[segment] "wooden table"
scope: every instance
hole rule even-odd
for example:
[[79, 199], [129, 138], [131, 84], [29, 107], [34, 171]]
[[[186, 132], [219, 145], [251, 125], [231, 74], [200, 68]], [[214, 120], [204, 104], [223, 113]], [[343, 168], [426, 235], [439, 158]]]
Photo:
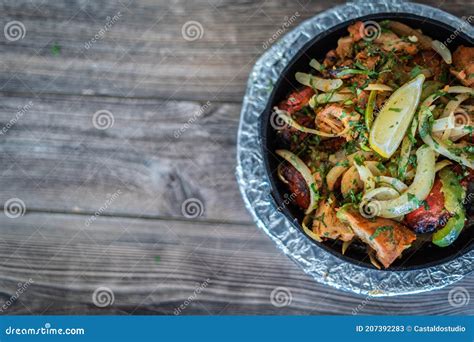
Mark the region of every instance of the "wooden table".
[[[27, 212], [1, 214], [0, 263], [1, 312], [11, 314], [305, 314], [350, 314], [361, 304], [360, 314], [474, 314], [474, 301], [459, 307], [448, 304], [448, 293], [454, 286], [433, 293], [382, 299], [363, 298], [317, 284], [276, 248], [269, 238], [255, 227], [241, 200], [234, 174], [236, 137], [241, 101], [248, 75], [263, 46], [290, 16], [298, 14], [293, 26], [340, 1], [232, 1], [224, 0], [48, 1], [8, 0], [1, 3], [1, 27], [18, 20], [24, 27], [24, 38], [0, 36], [0, 80], [1, 154], [0, 201], [12, 205], [15, 198], [23, 201]], [[473, 14], [473, 1], [434, 1], [425, 1], [459, 16]], [[277, 286], [291, 291], [292, 302], [283, 308], [272, 305], [270, 295]], [[114, 293], [113, 303], [104, 307], [94, 304], [93, 293], [105, 287]], [[203, 204], [203, 214], [195, 219], [181, 209], [187, 199], [196, 199]], [[455, 284], [472, 292], [474, 276]], [[197, 35], [185, 29], [195, 24]]]

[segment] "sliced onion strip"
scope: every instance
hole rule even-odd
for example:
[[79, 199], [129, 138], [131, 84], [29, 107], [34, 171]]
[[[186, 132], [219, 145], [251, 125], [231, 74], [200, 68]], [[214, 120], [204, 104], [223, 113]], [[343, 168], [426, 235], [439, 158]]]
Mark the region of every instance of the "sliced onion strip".
[[393, 88], [387, 85], [383, 84], [373, 83], [375, 84], [368, 84], [366, 88], [364, 88], [364, 90], [371, 91], [373, 90], [378, 91], [393, 91]]
[[346, 87], [340, 89], [339, 88], [338, 93], [347, 94], [352, 94], [353, 92], [350, 88]]
[[445, 90], [448, 93], [468, 93], [472, 95], [474, 95], [474, 89], [470, 88], [471, 87], [459, 86], [447, 86]]
[[282, 171], [281, 169], [282, 165], [280, 163], [277, 168], [277, 175], [278, 177], [283, 183], [288, 184], [290, 183], [284, 178], [284, 176], [282, 175]]
[[456, 124], [455, 121], [454, 115], [449, 115], [451, 116], [441, 118], [434, 121], [433, 124], [432, 128], [432, 132], [436, 132], [445, 131], [445, 130], [454, 128]]
[[433, 40], [431, 43], [432, 48], [440, 55], [447, 64], [452, 64], [452, 56], [450, 50], [441, 42], [437, 40]]
[[344, 241], [342, 245], [342, 248], [341, 253], [344, 255], [350, 245], [352, 244], [353, 240], [349, 240], [351, 241]]
[[367, 202], [373, 199], [380, 200], [390, 200], [399, 197], [400, 195], [398, 191], [390, 187], [378, 187], [368, 192], [363, 196], [362, 201], [366, 201]]
[[296, 80], [300, 83], [304, 85], [309, 86], [315, 89], [326, 92], [338, 89], [343, 85], [343, 81], [339, 79], [325, 79], [309, 74], [298, 72], [295, 75]]
[[304, 231], [308, 236], [316, 241], [321, 242], [322, 242], [322, 239], [310, 229], [307, 225], [308, 223], [312, 222], [312, 218], [310, 215], [306, 215], [303, 220], [302, 223], [302, 227]]
[[430, 130], [429, 132], [429, 120], [432, 115], [431, 110], [427, 107], [422, 107], [419, 112], [419, 128], [420, 136], [425, 143], [438, 153], [444, 156], [449, 159], [453, 160], [470, 168], [474, 170], [474, 163], [469, 157], [466, 153], [461, 153], [457, 154], [453, 152], [453, 148], [457, 148], [456, 144], [452, 144], [452, 146], [448, 146], [445, 142], [434, 136], [433, 137]]
[[339, 166], [337, 165], [330, 169], [326, 176], [326, 180], [328, 187], [329, 190], [332, 191], [334, 190], [337, 180], [347, 171], [349, 167]]
[[350, 99], [354, 96], [352, 94], [332, 93], [324, 93], [317, 95], [316, 99], [317, 103], [326, 104], [324, 103], [336, 102], [345, 101]]
[[[455, 115], [454, 113], [463, 101], [467, 100], [470, 96], [470, 95], [466, 93], [462, 93], [462, 94], [457, 95], [455, 99], [448, 102], [441, 116], [441, 118], [449, 118], [450, 122], [451, 125], [451, 121], [453, 126], [453, 127], [449, 127], [445, 129], [443, 134], [442, 136], [442, 140], [446, 140], [449, 139], [452, 133], [452, 129], [453, 129], [456, 124], [455, 119]], [[435, 126], [435, 125], [433, 125], [432, 131], [436, 133]]]
[[444, 161], [437, 162], [435, 166], [435, 172], [437, 172], [441, 170], [445, 167], [452, 164], [452, 162], [448, 160], [442, 160]]
[[408, 186], [404, 183], [398, 179], [396, 178], [385, 176], [377, 176], [376, 175], [375, 180], [377, 184], [382, 183], [388, 184], [392, 186], [394, 189], [400, 193], [404, 193], [408, 188]]
[[360, 178], [364, 183], [364, 191], [367, 192], [375, 188], [375, 184], [374, 177], [372, 173], [369, 168], [364, 165], [360, 165], [356, 163], [354, 165], [356, 168], [359, 174]]
[[468, 93], [462, 93], [458, 95], [457, 95], [454, 100], [449, 101], [444, 110], [440, 118], [444, 118], [455, 112], [456, 109], [460, 106], [463, 101], [467, 100], [470, 96]]
[[428, 146], [424, 145], [416, 151], [417, 161], [417, 167], [414, 180], [405, 192], [399, 197], [391, 200], [381, 201], [375, 201], [378, 209], [378, 213], [377, 216], [388, 218], [395, 218], [407, 214], [420, 206], [420, 202], [426, 199], [430, 192], [434, 182], [435, 172], [435, 152]]
[[315, 59], [312, 59], [309, 64], [311, 67], [320, 72], [324, 70], [326, 68]]
[[409, 164], [409, 160], [411, 153], [413, 143], [412, 140], [415, 137], [417, 128], [417, 122], [418, 122], [416, 117], [414, 117], [410, 128], [409, 135], [407, 135], [403, 138], [402, 143], [400, 154], [400, 159], [398, 167], [398, 176], [401, 180], [405, 180], [407, 171]]

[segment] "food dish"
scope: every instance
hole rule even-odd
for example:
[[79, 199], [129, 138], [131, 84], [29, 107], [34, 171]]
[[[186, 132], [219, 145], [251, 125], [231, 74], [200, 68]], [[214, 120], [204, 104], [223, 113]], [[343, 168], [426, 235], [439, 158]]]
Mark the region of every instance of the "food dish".
[[[335, 48], [326, 50], [325, 58], [312, 59], [304, 66], [294, 64], [282, 76], [295, 78], [291, 93], [286, 97], [281, 88], [276, 90], [268, 118], [273, 133], [264, 135], [266, 142], [271, 134], [273, 139], [266, 148], [280, 157], [266, 160], [274, 178], [279, 178], [277, 199], [281, 199], [281, 192], [286, 192], [285, 210], [290, 209], [292, 215], [298, 219], [298, 227], [319, 244], [366, 264], [366, 258], [377, 268], [394, 268], [425, 263], [459, 251], [464, 238], [469, 237], [470, 199], [469, 186], [473, 167], [471, 133], [473, 69], [474, 48], [461, 38], [457, 39], [453, 54], [439, 41], [419, 32], [396, 20], [354, 22], [340, 30], [341, 34], [347, 28], [350, 34], [338, 38]], [[434, 253], [438, 250], [445, 250], [432, 257], [424, 258], [427, 252]]]

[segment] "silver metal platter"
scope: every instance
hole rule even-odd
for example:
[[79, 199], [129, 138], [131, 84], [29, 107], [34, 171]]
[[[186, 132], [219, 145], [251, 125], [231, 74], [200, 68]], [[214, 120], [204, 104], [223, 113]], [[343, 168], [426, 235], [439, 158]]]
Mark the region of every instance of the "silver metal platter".
[[443, 22], [462, 31], [470, 37], [474, 37], [474, 28], [465, 21], [441, 10], [424, 5], [392, 0], [393, 1], [356, 1], [330, 9], [304, 22], [284, 36], [260, 57], [250, 75], [246, 92], [244, 97], [238, 134], [237, 159], [237, 178], [245, 204], [259, 228], [269, 235], [279, 248], [291, 258], [308, 274], [318, 282], [343, 290], [367, 296], [390, 296], [423, 292], [441, 288], [457, 281], [474, 270], [474, 249], [446, 263], [430, 267], [406, 271], [382, 271], [359, 266], [343, 261], [315, 245], [288, 220], [276, 207], [270, 196], [270, 184], [265, 172], [259, 135], [260, 116], [267, 104], [274, 84], [281, 73], [293, 57], [306, 43], [321, 33], [345, 21], [372, 14], [397, 12], [415, 14]]

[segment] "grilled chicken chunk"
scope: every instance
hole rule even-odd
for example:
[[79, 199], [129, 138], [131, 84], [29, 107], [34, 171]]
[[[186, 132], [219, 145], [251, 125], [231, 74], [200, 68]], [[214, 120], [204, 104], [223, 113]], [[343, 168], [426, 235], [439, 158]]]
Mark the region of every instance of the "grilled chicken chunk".
[[474, 47], [459, 46], [453, 54], [452, 56], [454, 68], [450, 68], [450, 72], [460, 80], [463, 85], [471, 87], [474, 86]]
[[364, 24], [362, 21], [358, 21], [348, 27], [348, 31], [350, 34], [350, 36], [354, 42], [356, 42], [364, 38]]
[[348, 140], [352, 140], [353, 136], [351, 134], [351, 128], [355, 123], [359, 121], [360, 115], [353, 111], [344, 108], [343, 106], [335, 104], [330, 104], [316, 114], [316, 118], [315, 122], [317, 127], [321, 130], [328, 133], [340, 133], [345, 130], [349, 131], [343, 135]]
[[378, 260], [387, 268], [401, 255], [404, 250], [411, 246], [411, 243], [416, 239], [416, 235], [411, 231], [401, 224], [392, 220], [378, 217], [371, 219], [366, 219], [355, 209], [347, 207], [342, 207], [338, 212], [337, 217], [343, 222], [347, 223], [351, 227], [354, 234], [373, 249], [374, 249]]
[[415, 43], [407, 42], [399, 38], [395, 33], [391, 32], [385, 32], [380, 34], [380, 36], [373, 41], [377, 44], [380, 44], [383, 50], [390, 52], [391, 51], [406, 53], [410, 55], [414, 55], [419, 51]]
[[335, 239], [339, 239], [343, 241], [348, 241], [353, 240], [354, 234], [350, 228], [345, 224], [340, 221], [336, 216], [335, 205], [336, 207], [336, 200], [333, 194], [329, 198], [320, 202], [317, 210], [315, 216], [313, 223], [313, 232], [322, 238]]
[[349, 36], [343, 37], [338, 40], [338, 45], [336, 49], [336, 52], [339, 57], [342, 58], [348, 57], [352, 55], [354, 43], [359, 41], [363, 38], [364, 32], [364, 26], [363, 22], [359, 21], [348, 27]]
[[349, 57], [352, 55], [353, 47], [353, 41], [351, 37], [343, 37], [338, 40], [338, 45], [336, 49], [336, 51], [337, 55], [341, 58]]

